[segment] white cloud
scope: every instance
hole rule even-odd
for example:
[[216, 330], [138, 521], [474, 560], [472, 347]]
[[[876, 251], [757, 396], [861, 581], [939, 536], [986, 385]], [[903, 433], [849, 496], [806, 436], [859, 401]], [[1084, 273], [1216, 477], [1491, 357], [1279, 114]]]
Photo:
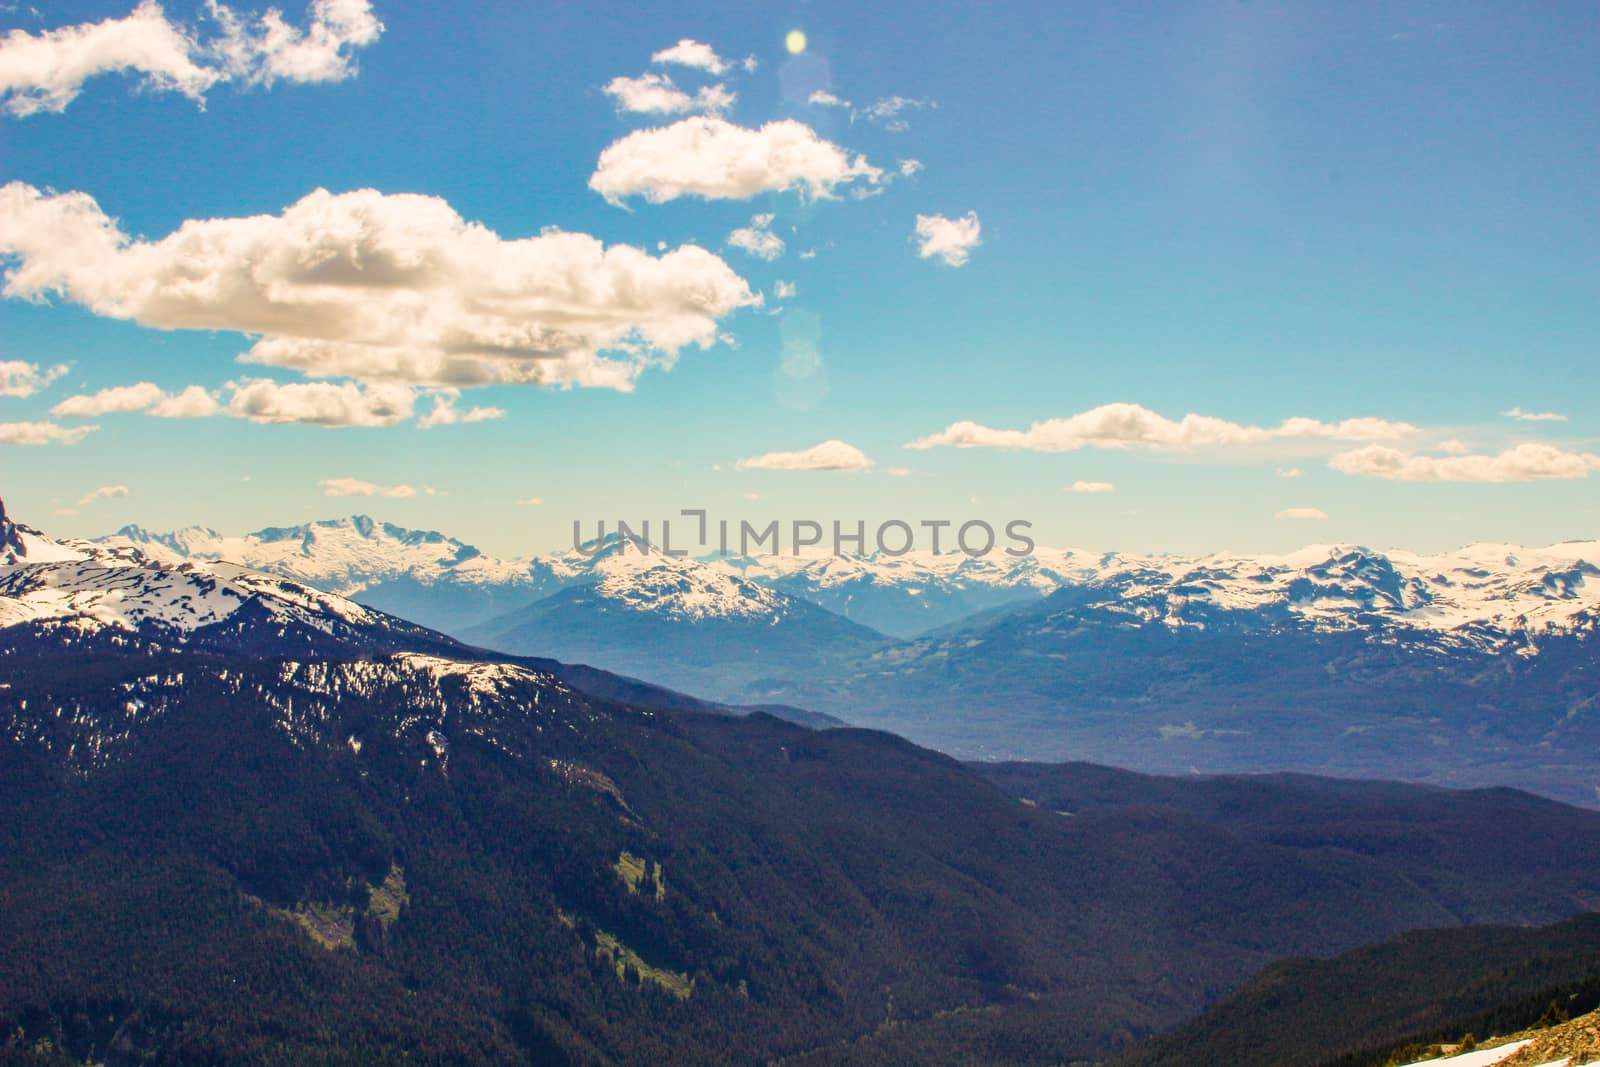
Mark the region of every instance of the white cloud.
[[911, 469], [903, 467], [889, 467], [884, 470], [884, 474], [894, 477], [904, 477], [909, 476], [913, 473]]
[[149, 408], [149, 414], [156, 417], [185, 419], [207, 417], [217, 414], [221, 409], [218, 401], [212, 393], [197, 385], [191, 385], [174, 395], [166, 395]]
[[526, 506], [539, 506], [544, 503], [544, 499], [540, 497], [534, 496], [518, 500], [517, 503]]
[[368, 0], [313, 0], [310, 7], [311, 22], [304, 32], [286, 24], [277, 9], [271, 9], [251, 23], [214, 0], [209, 0], [209, 10], [223, 28], [224, 37], [217, 47], [230, 78], [268, 86], [279, 80], [306, 83], [339, 81], [354, 74], [352, 51], [375, 42], [385, 28], [373, 13]]
[[1355, 418], [1332, 424], [1304, 417], [1289, 418], [1275, 428], [1242, 425], [1222, 419], [1190, 413], [1175, 422], [1137, 404], [1114, 402], [1065, 418], [1035, 422], [1026, 430], [993, 429], [970, 421], [957, 422], [938, 433], [907, 443], [907, 448], [924, 449], [938, 446], [1006, 448], [1048, 452], [1072, 451], [1083, 447], [1182, 450], [1200, 447], [1260, 444], [1284, 439], [1313, 438], [1353, 441], [1391, 440], [1417, 432], [1410, 424], [1374, 418]]
[[454, 391], [437, 393], [434, 398], [434, 406], [428, 414], [418, 419], [417, 426], [427, 429], [442, 425], [467, 424], [504, 418], [505, 412], [502, 408], [487, 406], [470, 407], [459, 410], [454, 406], [457, 398]]
[[770, 262], [780, 257], [786, 248], [782, 238], [771, 232], [770, 226], [775, 218], [771, 213], [757, 215], [752, 218], [749, 226], [736, 229], [727, 236], [727, 244]]
[[141, 382], [134, 385], [106, 388], [92, 394], [68, 397], [55, 405], [51, 410], [51, 414], [58, 417], [81, 418], [92, 418], [111, 413], [121, 413], [147, 410], [164, 398], [161, 388], [150, 382]]
[[86, 506], [99, 500], [126, 497], [129, 492], [127, 485], [120, 485], [100, 486], [87, 494], [78, 501], [79, 506]]
[[960, 267], [968, 261], [971, 249], [981, 244], [981, 226], [976, 212], [969, 212], [965, 217], [953, 220], [940, 215], [917, 215], [915, 235], [919, 243], [918, 255], [925, 259], [937, 256], [948, 266]]
[[0, 188], [0, 256], [11, 260], [4, 287], [6, 296], [35, 299], [54, 292], [102, 316], [162, 329], [231, 330], [260, 336], [242, 360], [300, 370], [309, 376], [448, 386], [513, 382], [629, 389], [643, 368], [672, 365], [682, 347], [715, 343], [720, 318], [761, 300], [719, 256], [691, 244], [657, 256], [627, 245], [605, 246], [592, 236], [551, 230], [532, 238], [508, 239], [462, 219], [441, 198], [367, 190], [335, 195], [319, 189], [275, 216], [191, 220], [157, 242], [131, 239], [84, 193], [47, 194], [16, 181]]
[[0, 397], [26, 398], [42, 390], [67, 373], [69, 368], [63, 363], [44, 370], [38, 364], [19, 360], [0, 360]]
[[850, 102], [839, 97], [829, 91], [817, 90], [810, 94], [807, 101], [808, 105], [841, 108], [851, 108]]
[[1550, 412], [1541, 413], [1535, 412], [1526, 412], [1518, 407], [1514, 407], [1502, 413], [1506, 417], [1524, 421], [1541, 422], [1567, 422], [1567, 415]]
[[779, 120], [752, 130], [715, 117], [694, 116], [663, 127], [634, 131], [603, 150], [588, 186], [615, 204], [637, 195], [654, 204], [690, 195], [707, 200], [748, 199], [763, 193], [795, 189], [812, 198], [833, 198], [838, 187], [860, 181], [877, 186], [883, 179], [883, 172], [859, 155], [851, 157], [844, 149], [818, 136], [809, 126], [794, 120]]
[[1397, 449], [1376, 444], [1336, 455], [1330, 461], [1330, 467], [1345, 473], [1403, 481], [1452, 481], [1496, 483], [1539, 480], [1584, 478], [1591, 471], [1600, 469], [1600, 455], [1570, 452], [1543, 443], [1525, 443], [1495, 455], [1467, 454], [1442, 457], [1408, 454]]
[[1280, 477], [1288, 479], [1293, 479], [1302, 477], [1304, 472], [1299, 467], [1290, 467], [1288, 468], [1279, 468], [1276, 473]]
[[50, 444], [75, 444], [85, 436], [100, 428], [93, 425], [68, 428], [47, 422], [16, 422], [12, 423], [0, 423], [0, 444], [28, 446], [36, 446]]
[[[220, 391], [224, 398], [194, 384], [173, 395], [148, 382], [116, 387], [64, 399], [51, 410], [53, 415], [72, 418], [92, 418], [114, 413], [142, 412], [161, 418], [198, 418], [224, 414], [263, 423], [361, 427], [391, 425], [413, 416], [417, 394], [410, 386], [385, 384], [364, 387], [354, 382], [279, 383], [264, 379], [250, 378], [227, 383]], [[495, 420], [505, 415], [503, 408], [482, 406], [456, 408], [460, 390], [446, 389], [431, 393], [434, 407], [416, 420], [419, 428]]]
[[[697, 69], [716, 76], [722, 75], [732, 68], [733, 62], [718, 55], [711, 46], [691, 39], [682, 39], [675, 45], [652, 54], [651, 61], [656, 64], [674, 64]], [[755, 69], [755, 57], [750, 57], [740, 63], [747, 72]]]
[[666, 74], [647, 73], [635, 78], [618, 76], [604, 87], [604, 92], [613, 98], [619, 111], [644, 114], [721, 113], [734, 105], [737, 96], [720, 84], [700, 88], [692, 95], [677, 87]]
[[206, 92], [222, 82], [269, 86], [277, 81], [326, 82], [346, 79], [354, 73], [353, 51], [375, 42], [384, 29], [366, 0], [312, 0], [306, 29], [289, 25], [275, 8], [258, 16], [242, 15], [214, 0], [210, 0], [204, 13], [206, 27], [186, 27], [169, 20], [156, 0], [143, 0], [128, 16], [62, 27], [35, 35], [15, 28], [0, 41], [0, 100], [13, 115], [63, 111], [80, 93], [85, 82], [98, 75], [122, 72], [141, 76], [141, 87], [150, 92], [177, 92], [203, 105]]
[[775, 298], [779, 300], [784, 300], [793, 299], [797, 294], [797, 287], [795, 283], [781, 279], [775, 280], [773, 290]]
[[1464, 441], [1457, 439], [1449, 439], [1438, 443], [1438, 450], [1448, 455], [1464, 455], [1471, 451], [1470, 446]]
[[1328, 514], [1319, 508], [1311, 507], [1294, 507], [1282, 510], [1276, 513], [1275, 518], [1282, 520], [1295, 520], [1308, 521], [1325, 520], [1329, 518]]
[[215, 398], [206, 390], [198, 386], [188, 386], [179, 394], [168, 394], [152, 383], [142, 382], [133, 385], [105, 388], [94, 393], [68, 397], [54, 406], [50, 413], [58, 417], [93, 418], [114, 413], [145, 412], [162, 418], [192, 418], [209, 416], [217, 413], [219, 406]]
[[859, 117], [864, 118], [894, 132], [903, 132], [910, 127], [905, 112], [927, 108], [937, 108], [937, 103], [930, 100], [911, 98], [900, 96], [890, 96], [876, 101], [852, 113], [852, 118]]
[[899, 168], [899, 172], [902, 177], [908, 178], [912, 177], [924, 169], [924, 165], [917, 159], [909, 158], [900, 161]]
[[327, 497], [369, 497], [378, 496], [392, 498], [413, 498], [418, 495], [417, 490], [411, 486], [403, 484], [387, 487], [368, 481], [352, 478], [343, 477], [322, 480], [318, 483], [323, 489], [323, 495]]
[[310, 382], [285, 384], [263, 379], [247, 379], [238, 383], [229, 383], [228, 413], [260, 423], [277, 424], [295, 423], [335, 427], [364, 427], [389, 426], [412, 416], [415, 395], [409, 387], [393, 385], [371, 385], [363, 387], [354, 383]]
[[850, 471], [864, 470], [871, 466], [871, 461], [860, 449], [836, 438], [804, 450], [787, 452], [774, 452], [738, 460], [736, 469]]
[[1069, 491], [1082, 494], [1101, 494], [1113, 492], [1115, 488], [1114, 484], [1109, 482], [1077, 480], [1069, 487]]

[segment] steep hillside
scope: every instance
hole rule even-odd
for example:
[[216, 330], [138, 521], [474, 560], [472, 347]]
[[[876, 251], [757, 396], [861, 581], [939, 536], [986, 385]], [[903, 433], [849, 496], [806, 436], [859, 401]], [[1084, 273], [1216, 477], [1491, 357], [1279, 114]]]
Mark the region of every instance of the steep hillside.
[[[1197, 1063], [1225, 1063], [1239, 1067], [1372, 1067], [1410, 1063], [1446, 1052], [1465, 1035], [1507, 1034], [1592, 1010], [1600, 1000], [1600, 915], [1589, 915], [1543, 928], [1492, 927], [1418, 932], [1327, 960], [1288, 961], [1269, 967], [1234, 996], [1193, 1023], [1138, 1046], [1113, 1060], [1111, 1067], [1190, 1067]], [[1581, 1023], [1564, 1031], [1523, 1035], [1531, 1044], [1480, 1057], [1483, 1064], [1497, 1064], [1516, 1051], [1518, 1067], [1546, 1064], [1567, 1054], [1555, 1047], [1569, 1035], [1581, 1036], [1593, 1023]]]

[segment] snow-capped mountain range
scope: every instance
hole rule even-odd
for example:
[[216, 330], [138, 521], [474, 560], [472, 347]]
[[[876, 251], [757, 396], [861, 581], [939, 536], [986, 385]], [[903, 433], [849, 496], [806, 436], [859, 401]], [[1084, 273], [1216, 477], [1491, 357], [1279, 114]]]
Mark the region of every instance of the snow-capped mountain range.
[[[128, 530], [101, 541], [59, 540], [0, 517], [0, 655], [9, 629], [109, 636], [305, 659], [326, 652], [374, 657], [416, 652], [466, 663], [548, 656], [534, 667], [623, 699], [805, 710], [894, 731], [957, 756], [1099, 760], [1150, 770], [1292, 768], [1397, 776], [1454, 784], [1514, 783], [1578, 801], [1597, 796], [1592, 754], [1600, 738], [1594, 634], [1600, 631], [1599, 543], [1570, 543], [1539, 549], [1484, 544], [1434, 556], [1323, 545], [1284, 555], [1145, 556], [1048, 549], [1021, 561], [961, 557], [726, 561], [681, 559], [607, 543], [592, 558], [578, 552], [499, 562], [447, 537], [352, 519], [231, 538], [191, 532], [163, 536]], [[914, 619], [907, 604], [947, 622], [912, 638], [892, 638], [855, 620], [867, 617]], [[463, 644], [425, 626], [451, 614]], [[345, 581], [343, 589], [318, 593], [310, 576]]]
[[159, 558], [127, 544], [50, 538], [38, 530], [10, 519], [0, 502], [0, 629], [35, 624], [87, 636], [126, 632], [171, 643], [306, 649], [334, 643], [353, 643], [374, 651], [398, 649], [428, 651], [454, 643], [424, 628], [340, 596], [236, 562]]
[[442, 533], [406, 529], [356, 516], [230, 537], [197, 526], [162, 535], [131, 526], [93, 543], [106, 549], [133, 549], [165, 563], [225, 561], [310, 584], [457, 634], [572, 586], [586, 585], [621, 608], [690, 621], [716, 617], [758, 617], [782, 612], [785, 593], [897, 638], [954, 624], [977, 612], [1038, 599], [1065, 588], [1132, 623], [1175, 627], [1297, 622], [1327, 630], [1395, 627], [1420, 633], [1504, 634], [1566, 628], [1600, 608], [1600, 541], [1570, 542], [1542, 548], [1485, 543], [1435, 555], [1321, 544], [1283, 555], [1164, 556], [1044, 548], [1027, 558], [918, 554], [895, 557], [773, 557], [691, 560], [612, 543], [591, 558], [575, 551], [501, 561]]

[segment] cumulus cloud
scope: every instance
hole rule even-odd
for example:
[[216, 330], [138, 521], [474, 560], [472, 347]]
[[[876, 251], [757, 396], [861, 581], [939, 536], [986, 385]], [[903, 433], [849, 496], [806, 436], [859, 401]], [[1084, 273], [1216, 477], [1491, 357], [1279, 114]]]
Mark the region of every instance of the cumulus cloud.
[[88, 434], [96, 431], [100, 427], [92, 425], [67, 428], [50, 422], [15, 422], [0, 424], [0, 444], [27, 446], [37, 446], [51, 444], [75, 444]]
[[694, 112], [715, 114], [728, 110], [736, 101], [736, 95], [720, 84], [700, 88], [691, 94], [681, 89], [665, 74], [647, 73], [635, 78], [617, 76], [604, 87], [604, 92], [613, 98], [619, 111], [632, 113], [668, 115]]
[[815, 90], [808, 96], [807, 103], [812, 106], [843, 108], [847, 109], [851, 107], [850, 102], [828, 91], [822, 90]]
[[462, 219], [441, 198], [367, 190], [335, 195], [319, 189], [277, 215], [191, 220], [160, 241], [133, 240], [84, 193], [49, 194], [15, 181], [0, 188], [0, 256], [10, 260], [3, 293], [32, 300], [55, 293], [106, 317], [162, 329], [232, 330], [259, 336], [242, 360], [290, 368], [311, 376], [452, 387], [513, 382], [629, 389], [644, 367], [671, 365], [688, 344], [707, 348], [717, 340], [719, 319], [761, 300], [719, 256], [691, 244], [657, 256], [627, 245], [605, 246], [592, 236], [551, 230], [532, 238], [508, 239]]
[[318, 484], [323, 488], [323, 495], [327, 497], [363, 497], [414, 498], [419, 494], [411, 485], [402, 484], [389, 487], [382, 486], [369, 481], [346, 477], [320, 480]]
[[18, 360], [0, 360], [0, 397], [26, 398], [42, 390], [67, 373], [69, 369], [67, 365], [61, 364], [42, 370], [39, 364]]
[[781, 279], [774, 282], [773, 292], [776, 299], [781, 300], [793, 299], [797, 294], [797, 287], [795, 283]]
[[133, 385], [105, 388], [94, 393], [69, 397], [54, 406], [50, 413], [58, 417], [79, 418], [92, 418], [114, 413], [145, 412], [158, 417], [171, 418], [193, 418], [214, 415], [219, 409], [218, 401], [208, 391], [198, 386], [190, 386], [177, 394], [168, 394], [152, 383], [141, 382]]
[[417, 426], [427, 429], [442, 425], [467, 424], [504, 418], [505, 412], [502, 408], [487, 406], [480, 406], [457, 409], [454, 404], [458, 396], [453, 391], [435, 394], [434, 405], [430, 412], [418, 419]]
[[82, 497], [78, 502], [79, 506], [86, 506], [99, 500], [126, 497], [129, 492], [127, 485], [119, 485], [100, 486]]
[[149, 408], [149, 414], [156, 417], [182, 419], [208, 417], [216, 414], [221, 410], [219, 402], [211, 392], [197, 385], [190, 385], [177, 394], [164, 395]]
[[922, 162], [913, 158], [909, 158], [900, 161], [898, 169], [901, 176], [905, 178], [909, 178], [914, 176], [925, 168]]
[[1600, 469], [1600, 455], [1570, 452], [1548, 444], [1524, 443], [1495, 455], [1481, 454], [1460, 454], [1440, 457], [1410, 454], [1394, 448], [1376, 444], [1335, 455], [1330, 461], [1331, 468], [1345, 473], [1403, 481], [1451, 481], [1496, 483], [1541, 480], [1584, 478], [1591, 471]]
[[1070, 492], [1085, 494], [1101, 494], [1113, 492], [1115, 488], [1113, 483], [1097, 481], [1076, 480], [1069, 488]]
[[1026, 430], [995, 429], [970, 421], [956, 422], [942, 431], [907, 443], [908, 448], [925, 449], [939, 446], [1005, 448], [1049, 452], [1070, 451], [1085, 447], [1184, 450], [1201, 447], [1259, 444], [1286, 439], [1313, 438], [1352, 441], [1379, 441], [1405, 437], [1418, 429], [1410, 424], [1375, 418], [1357, 418], [1331, 423], [1303, 417], [1289, 418], [1277, 427], [1248, 426], [1218, 418], [1190, 413], [1174, 421], [1137, 404], [1114, 402], [1065, 418], [1035, 422]]
[[165, 394], [154, 383], [143, 382], [133, 385], [108, 388], [91, 394], [68, 397], [55, 405], [50, 413], [58, 417], [81, 418], [92, 418], [111, 413], [120, 413], [146, 410], [161, 400]]
[[950, 219], [941, 215], [917, 215], [914, 235], [918, 242], [918, 255], [925, 259], [937, 257], [949, 266], [960, 267], [968, 261], [971, 249], [981, 244], [981, 226], [976, 212], [971, 212], [959, 219]]
[[388, 426], [412, 417], [415, 396], [409, 387], [393, 385], [370, 385], [365, 387], [349, 382], [280, 383], [264, 379], [248, 379], [239, 383], [230, 383], [229, 413], [258, 423], [279, 424], [293, 423], [337, 427], [367, 427]]
[[[732, 69], [735, 63], [718, 55], [710, 45], [690, 39], [682, 39], [673, 46], [654, 53], [651, 58], [652, 62], [659, 65], [673, 64], [697, 69], [718, 77]], [[757, 62], [752, 55], [737, 63], [747, 72], [755, 70]]]
[[809, 126], [791, 119], [770, 122], [757, 129], [743, 128], [718, 117], [694, 116], [663, 127], [634, 131], [604, 149], [588, 186], [615, 204], [637, 195], [654, 204], [689, 196], [710, 200], [749, 199], [763, 193], [795, 189], [815, 199], [833, 198], [838, 188], [860, 182], [872, 187], [882, 182], [884, 173], [860, 155], [851, 156], [842, 148], [818, 136]]
[[801, 451], [775, 452], [741, 459], [736, 463], [737, 469], [848, 471], [864, 470], [871, 466], [871, 460], [859, 449], [841, 440], [833, 439]]
[[770, 262], [780, 257], [786, 248], [782, 238], [771, 232], [770, 226], [774, 220], [774, 214], [765, 213], [753, 216], [748, 226], [736, 229], [727, 236], [727, 244]]
[[1550, 412], [1526, 412], [1518, 407], [1514, 407], [1502, 413], [1506, 417], [1524, 421], [1541, 422], [1567, 422], [1567, 415]]
[[1277, 512], [1275, 518], [1281, 520], [1295, 520], [1306, 521], [1325, 520], [1329, 518], [1328, 514], [1319, 508], [1311, 507], [1292, 507]]
[[214, 0], [206, 5], [201, 26], [188, 27], [170, 21], [156, 0], [144, 0], [128, 15], [31, 34], [15, 28], [0, 40], [0, 103], [15, 116], [62, 111], [79, 95], [86, 80], [117, 71], [139, 76], [141, 88], [153, 92], [177, 92], [203, 105], [207, 91], [223, 82], [268, 86], [280, 80], [305, 83], [343, 80], [354, 73], [354, 51], [375, 42], [384, 29], [366, 0], [313, 0], [305, 29], [288, 24], [275, 8], [260, 15], [242, 15]]

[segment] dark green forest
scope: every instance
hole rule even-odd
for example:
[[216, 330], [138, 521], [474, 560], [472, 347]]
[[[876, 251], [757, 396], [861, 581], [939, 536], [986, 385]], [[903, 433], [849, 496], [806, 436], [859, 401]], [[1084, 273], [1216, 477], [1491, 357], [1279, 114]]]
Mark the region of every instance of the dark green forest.
[[[86, 637], [45, 627], [0, 649], [0, 1010], [0, 1032], [11, 1059], [104, 1063], [1053, 1063], [1094, 1061], [1193, 1017], [1278, 958], [1329, 955], [1420, 927], [1553, 921], [1600, 904], [1600, 815], [1502, 790], [1468, 794], [1381, 785], [1334, 788], [1286, 834], [1251, 825], [1304, 805], [1297, 783], [1270, 780], [1222, 814], [1169, 798], [1134, 796], [1071, 813], [1047, 796], [1012, 795], [967, 766], [887, 734], [601, 700], [540, 669], [319, 649], [317, 655], [170, 648], [125, 633]], [[1340, 829], [1353, 821], [1426, 836], [1428, 849], [1383, 850]], [[1487, 881], [1478, 858], [1531, 842]], [[1051, 774], [1093, 782], [1100, 770], [1066, 766]], [[1441, 818], [1440, 797], [1454, 798], [1456, 817]]]

